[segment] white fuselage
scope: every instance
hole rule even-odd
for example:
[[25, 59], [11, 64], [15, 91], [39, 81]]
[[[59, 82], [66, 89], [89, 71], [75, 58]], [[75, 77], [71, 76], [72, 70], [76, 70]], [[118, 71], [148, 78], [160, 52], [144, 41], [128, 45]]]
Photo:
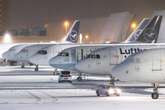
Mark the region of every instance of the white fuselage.
[[52, 44], [48, 44], [44, 43], [43, 44], [35, 43], [26, 43], [24, 44], [19, 44], [12, 47], [7, 51], [3, 54], [3, 57], [8, 60], [12, 61], [23, 62], [29, 62], [29, 61], [28, 59], [32, 56], [39, 50], [48, 46]]
[[164, 83], [165, 81], [165, 50], [164, 46], [158, 49], [153, 49], [145, 51], [136, 55], [131, 56], [120, 64], [116, 66], [116, 67], [112, 69], [112, 73], [114, 77], [118, 78], [120, 81], [135, 82], [142, 82], [159, 83]]
[[46, 51], [46, 54], [39, 53], [35, 53], [34, 55], [29, 58], [29, 60], [30, 62], [38, 65], [42, 65], [49, 66], [49, 60], [53, 57], [58, 55], [58, 53], [59, 53], [63, 50], [67, 48], [77, 46], [76, 44], [58, 44], [60, 45], [57, 44], [55, 45], [53, 45], [43, 49], [44, 50]]
[[115, 46], [115, 44], [111, 46], [103, 49], [100, 49], [91, 53], [92, 54], [98, 55], [101, 57], [99, 58], [88, 58], [84, 60], [77, 63], [75, 67], [77, 70], [83, 73], [96, 74], [111, 74], [112, 72], [113, 67], [114, 67], [119, 64], [123, 61], [129, 56], [133, 54], [138, 53], [144, 50], [144, 49], [159, 48], [165, 48], [165, 45], [163, 44], [116, 44]]
[[18, 61], [19, 60], [17, 56], [17, 54], [19, 51], [29, 45], [27, 44], [17, 44], [15, 45], [10, 48], [5, 52], [2, 54], [2, 57], [6, 59], [7, 60], [14, 61]]
[[76, 64], [81, 61], [85, 59], [91, 52], [101, 48], [104, 48], [109, 46], [112, 44], [81, 44], [83, 45], [78, 45], [73, 47], [64, 49], [63, 51], [56, 56], [55, 56], [49, 60], [49, 63], [52, 67], [57, 68], [68, 70], [75, 70], [75, 64]]

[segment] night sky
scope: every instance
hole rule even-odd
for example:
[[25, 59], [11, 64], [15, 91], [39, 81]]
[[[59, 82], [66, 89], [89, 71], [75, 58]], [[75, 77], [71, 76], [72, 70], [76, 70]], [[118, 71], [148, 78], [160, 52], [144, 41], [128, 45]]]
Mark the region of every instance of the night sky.
[[110, 15], [111, 13], [125, 11], [129, 11], [129, 12], [137, 15], [138, 16], [147, 16], [152, 13], [153, 10], [156, 10], [165, 9], [165, 1], [163, 0], [9, 0], [10, 2], [9, 11], [10, 21], [11, 25], [15, 25], [19, 23], [41, 23], [49, 21], [57, 21], [62, 20], [67, 18], [69, 19], [73, 19], [78, 18], [82, 19], [86, 18], [87, 19], [92, 18], [105, 17]]
[[[85, 33], [91, 33], [92, 37], [95, 33], [96, 36], [101, 33], [101, 30], [98, 30], [100, 27], [100, 29], [104, 26], [102, 24], [97, 21], [103, 20], [107, 17], [108, 17], [113, 13], [126, 11], [134, 15], [135, 15], [136, 19], [140, 19], [141, 20], [143, 18], [151, 15], [153, 11], [158, 10], [165, 10], [165, 1], [163, 0], [9, 0], [9, 28], [14, 28], [27, 27], [32, 25], [36, 26], [37, 25], [43, 25], [47, 23], [56, 25], [56, 27], [52, 29], [53, 31], [50, 36], [52, 37], [47, 38], [43, 38], [43, 40], [55, 40], [60, 39], [62, 38], [60, 37], [65, 35], [62, 25], [62, 21], [66, 20], [72, 21], [76, 19], [80, 19], [81, 23], [81, 30]], [[34, 38], [30, 38], [32, 42]], [[24, 38], [21, 40], [23, 41], [26, 39]], [[92, 33], [91, 30], [95, 30]], [[93, 28], [97, 27], [97, 29], [95, 29]], [[96, 40], [98, 39], [94, 38], [92, 38]], [[93, 27], [90, 26], [93, 25]], [[39, 40], [41, 39], [40, 37]]]

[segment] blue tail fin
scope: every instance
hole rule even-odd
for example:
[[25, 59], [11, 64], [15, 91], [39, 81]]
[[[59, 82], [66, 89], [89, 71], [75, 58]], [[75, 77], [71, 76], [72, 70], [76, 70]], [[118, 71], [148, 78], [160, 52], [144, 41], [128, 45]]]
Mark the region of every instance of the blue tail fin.
[[155, 16], [151, 19], [145, 19], [140, 23], [138, 27], [128, 38], [125, 42], [130, 43], [134, 42], [149, 43], [155, 42], [156, 43], [157, 41], [160, 28], [162, 19], [162, 16]]
[[77, 19], [73, 24], [69, 31], [68, 30], [66, 41], [73, 43], [77, 43], [79, 35], [80, 23], [79, 19], [78, 21]]

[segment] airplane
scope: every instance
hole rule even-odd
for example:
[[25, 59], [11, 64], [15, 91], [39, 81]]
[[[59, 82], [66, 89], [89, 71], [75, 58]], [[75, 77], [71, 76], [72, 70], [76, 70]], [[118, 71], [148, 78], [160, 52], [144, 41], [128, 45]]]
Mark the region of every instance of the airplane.
[[[61, 43], [37, 43], [23, 44], [14, 46], [11, 48], [6, 52], [2, 55], [5, 59], [13, 61], [22, 62], [22, 65], [25, 65], [23, 64], [26, 63], [32, 63], [36, 65], [35, 71], [38, 71], [38, 66], [37, 62], [36, 64], [32, 62], [29, 61], [29, 57], [30, 59], [34, 54], [39, 53], [37, 54], [43, 55], [47, 54], [47, 50], [44, 50], [49, 47], [55, 47], [53, 48], [54, 50], [52, 51], [56, 51], [55, 53], [59, 51], [61, 50], [59, 49], [66, 48], [66, 45], [66, 44], [70, 45], [68, 44], [76, 43], [78, 40], [79, 32], [80, 22], [79, 20], [75, 20], [75, 21], [68, 32], [65, 38], [65, 40], [62, 44], [63, 44], [65, 44], [65, 46], [63, 46], [62, 47]], [[40, 60], [43, 58], [39, 59]], [[24, 66], [21, 66], [23, 67], [24, 67]]]
[[[136, 43], [134, 44], [113, 44], [111, 47], [107, 47], [103, 49], [98, 49], [89, 54], [89, 57], [82, 61], [77, 63], [75, 66], [76, 70], [81, 72], [91, 74], [96, 74], [107, 75], [109, 74], [112, 80], [111, 84], [112, 82], [113, 86], [115, 81], [117, 71], [121, 75], [123, 71], [121, 70], [126, 70], [128, 67], [128, 63], [126, 66], [120, 66], [120, 69], [115, 67], [117, 66], [115, 65], [121, 65], [119, 64], [123, 61], [125, 62], [130, 60], [128, 60], [127, 59], [131, 55], [141, 53], [142, 55], [144, 50], [145, 51], [152, 49], [155, 49], [164, 48], [165, 45], [163, 44], [146, 43], [142, 44]], [[159, 21], [157, 26], [156, 24], [152, 30], [154, 29], [156, 31], [152, 31], [154, 32], [148, 30], [147, 32], [152, 32], [150, 33], [145, 33], [146, 35], [151, 36], [158, 36], [159, 31], [160, 27], [160, 21]], [[126, 79], [130, 77], [123, 76], [119, 76], [119, 74], [118, 73], [117, 78], [122, 81], [124, 81], [119, 78], [126, 78]], [[157, 98], [158, 97], [157, 93], [154, 92], [152, 95], [153, 98]], [[97, 94], [100, 95], [100, 94], [97, 90]], [[154, 87], [154, 91], [156, 89], [155, 85]], [[159, 37], [155, 37], [157, 41], [157, 39]], [[128, 71], [125, 71], [125, 75], [126, 73]], [[136, 68], [134, 64], [134, 68]], [[151, 55], [153, 54], [150, 55], [153, 57], [155, 57]], [[134, 62], [136, 61], [134, 60], [133, 60]], [[126, 64], [124, 63], [123, 63], [121, 64]], [[133, 63], [129, 64], [132, 65], [132, 64]], [[132, 67], [131, 65], [130, 69]], [[115, 68], [115, 70], [112, 69]], [[135, 79], [137, 78], [135, 77], [134, 77]], [[127, 60], [124, 61], [125, 59]], [[151, 38], [150, 36], [149, 38]], [[129, 79], [128, 81], [130, 81]], [[144, 65], [143, 66], [144, 68]], [[144, 74], [144, 71], [143, 72]], [[122, 69], [121, 68], [122, 67]]]
[[[159, 29], [162, 18], [161, 16], [155, 16], [151, 19], [144, 19], [137, 28], [128, 38], [124, 43], [118, 44], [106, 44], [108, 45], [102, 44], [82, 45], [74, 47], [68, 48], [64, 50], [56, 56], [51, 59], [50, 60], [49, 62], [51, 66], [55, 68], [59, 68], [64, 69], [70, 71], [78, 71], [80, 74], [81, 77], [81, 73], [91, 73], [96, 75], [96, 73], [100, 74], [100, 72], [98, 71], [103, 70], [98, 67], [99, 68], [95, 69], [95, 63], [98, 63], [96, 60], [98, 58], [102, 56], [95, 54], [92, 54], [92, 52], [95, 53], [98, 51], [96, 50], [101, 50], [106, 48], [110, 48], [112, 49], [116, 47], [121, 45], [121, 48], [123, 44], [127, 44], [127, 43], [131, 44], [137, 42], [135, 43], [145, 42], [149, 43], [156, 42], [156, 41], [158, 37]], [[152, 36], [146, 35], [146, 31], [150, 33], [149, 34], [151, 33], [150, 29], [152, 29], [156, 30], [154, 35]], [[115, 50], [114, 53], [108, 53], [108, 55], [110, 54], [112, 55], [118, 52], [116, 48], [116, 52]], [[92, 60], [94, 61], [90, 64], [90, 61], [87, 60]], [[89, 65], [91, 66], [89, 68], [88, 65]], [[93, 64], [94, 62], [94, 65], [91, 64]], [[82, 65], [84, 66], [81, 66]], [[104, 73], [105, 75], [105, 72]], [[108, 74], [109, 76], [109, 73]]]
[[128, 57], [128, 58], [119, 64], [115, 66], [112, 70], [112, 72], [113, 76], [117, 78], [121, 81], [126, 82], [132, 82], [147, 83], [151, 83], [153, 86], [153, 92], [151, 95], [152, 99], [158, 99], [159, 97], [159, 91], [158, 93], [159, 84], [164, 84], [165, 82], [165, 56], [165, 52], [164, 43], [162, 46], [161, 44], [158, 48], [145, 50], [139, 53], [137, 53]]
[[[133, 54], [138, 53], [144, 50], [145, 49], [151, 49], [155, 48], [164, 47], [165, 45], [161, 45], [159, 44], [155, 45], [155, 43], [123, 43], [119, 44], [109, 44], [107, 47], [103, 48], [98, 48], [90, 46], [86, 46], [85, 48], [90, 50], [90, 48], [96, 48], [96, 49], [88, 54], [84, 57], [82, 57], [82, 53], [81, 53], [83, 46], [74, 47], [67, 49], [66, 49], [57, 56], [51, 59], [50, 61], [50, 65], [60, 68], [67, 69], [74, 71], [77, 71], [81, 73], [84, 73], [96, 75], [108, 75], [112, 78], [111, 79], [110, 83], [114, 86], [114, 84], [115, 80], [111, 71], [116, 65], [121, 63], [123, 61], [129, 56]], [[155, 42], [157, 41], [161, 23], [162, 17], [160, 16], [156, 16], [158, 17], [153, 17], [153, 19], [151, 21], [137, 39], [148, 41], [150, 40], [150, 42]], [[107, 94], [108, 93], [102, 90], [104, 89], [100, 89], [96, 90], [96, 92], [99, 97], [102, 93], [106, 93]], [[80, 56], [80, 58], [72, 54], [78, 52]], [[114, 91], [119, 91], [118, 89], [114, 88]], [[81, 60], [74, 59], [77, 58]], [[112, 88], [111, 91], [113, 91]], [[117, 93], [116, 93], [117, 95], [119, 94]], [[154, 20], [155, 22], [152, 21]]]
[[4, 53], [10, 49], [12, 47], [16, 45], [17, 45], [19, 44], [7, 43], [4, 43], [0, 44], [0, 61], [1, 63], [6, 64], [7, 63], [6, 59], [4, 59], [2, 55], [4, 54], [2, 53]]
[[[33, 43], [17, 43], [19, 44], [15, 44], [9, 48], [8, 49], [8, 50], [2, 53], [2, 58], [4, 59], [11, 64], [11, 65], [17, 61], [18, 60], [13, 60], [17, 58], [16, 57], [17, 52], [18, 52], [22, 49], [26, 47], [27, 45], [31, 45]], [[21, 68], [24, 68], [24, 63], [22, 63], [21, 66]]]
[[[31, 62], [32, 62], [39, 65], [49, 65], [49, 60], [53, 57], [57, 55], [53, 54], [52, 55], [54, 47], [48, 47], [50, 48], [45, 48], [46, 51], [47, 49], [48, 54], [42, 55], [38, 53], [37, 53], [34, 55], [29, 59], [30, 61]], [[143, 22], [143, 25], [141, 25], [141, 29], [142, 29], [149, 23], [150, 19], [146, 18]], [[71, 46], [72, 47], [80, 46], [81, 45], [82, 47], [82, 44], [77, 45], [77, 43], [75, 46]], [[140, 29], [139, 29], [137, 33], [140, 33], [141, 32]], [[137, 34], [136, 35], [134, 34], [130, 36], [130, 37], [134, 35], [135, 38]], [[100, 44], [98, 45], [102, 47]], [[69, 46], [67, 47], [68, 49], [69, 47]], [[43, 60], [38, 60], [41, 59]], [[96, 45], [95, 43], [94, 45]]]
[[[45, 48], [42, 50], [42, 49], [38, 51], [48, 51], [46, 53], [48, 54], [42, 54], [39, 52], [38, 52], [34, 55], [29, 58], [29, 61], [34, 64], [41, 65], [49, 66], [47, 65], [49, 65], [49, 61], [50, 59], [58, 54], [58, 52], [53, 53], [55, 52], [54, 51], [58, 50], [55, 48], [60, 48], [62, 47], [53, 46]], [[146, 18], [143, 22], [145, 22], [143, 24], [144, 26], [143, 27], [147, 26], [145, 25], [151, 20]], [[72, 47], [79, 46], [82, 44], [77, 45], [77, 44], [73, 45], [67, 45], [65, 48], [64, 46], [64, 50], [66, 47], [69, 48], [71, 46]], [[60, 51], [59, 49], [59, 53], [62, 49], [63, 50], [62, 48]], [[134, 36], [135, 38], [135, 35]]]

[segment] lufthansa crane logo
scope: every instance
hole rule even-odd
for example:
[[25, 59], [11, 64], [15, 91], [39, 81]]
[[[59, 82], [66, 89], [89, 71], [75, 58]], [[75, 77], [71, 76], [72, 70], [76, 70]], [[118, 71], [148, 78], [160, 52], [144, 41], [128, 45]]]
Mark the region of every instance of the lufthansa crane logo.
[[70, 39], [73, 41], [76, 41], [77, 39], [77, 31], [73, 30], [70, 35]]
[[137, 30], [134, 36], [135, 40], [137, 40], [140, 35], [141, 35], [142, 31], [140, 28], [139, 30]]

